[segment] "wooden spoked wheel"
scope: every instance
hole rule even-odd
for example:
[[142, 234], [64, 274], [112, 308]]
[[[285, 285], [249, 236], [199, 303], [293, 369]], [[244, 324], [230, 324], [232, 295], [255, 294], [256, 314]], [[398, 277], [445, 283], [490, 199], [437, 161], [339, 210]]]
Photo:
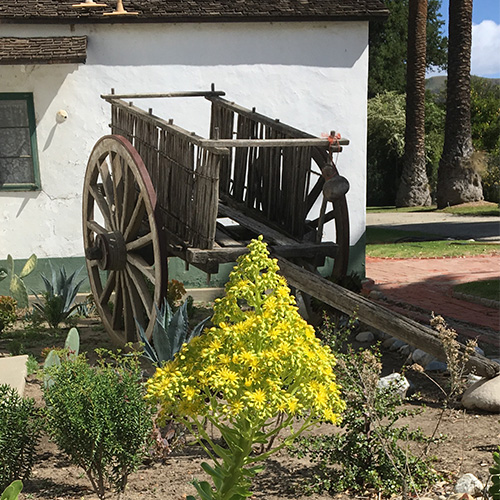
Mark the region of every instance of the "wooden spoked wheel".
[[83, 233], [87, 270], [95, 303], [104, 325], [113, 342], [119, 345], [139, 340], [138, 324], [142, 326], [148, 338], [152, 335], [156, 312], [162, 298], [166, 270], [161, 269], [163, 261], [155, 215], [156, 194], [143, 161], [128, 140], [118, 135], [103, 136], [96, 144], [88, 161], [83, 194]]

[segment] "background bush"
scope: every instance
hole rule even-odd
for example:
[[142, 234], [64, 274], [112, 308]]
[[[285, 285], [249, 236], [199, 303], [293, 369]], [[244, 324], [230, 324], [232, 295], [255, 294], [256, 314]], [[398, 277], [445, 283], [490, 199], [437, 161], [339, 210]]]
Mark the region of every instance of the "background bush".
[[29, 478], [35, 459], [35, 449], [38, 443], [42, 426], [42, 419], [39, 411], [35, 407], [34, 399], [21, 398], [16, 390], [5, 384], [0, 386], [0, 492], [4, 489], [14, 480], [19, 479], [24, 481]]
[[[394, 205], [401, 174], [405, 142], [404, 137], [405, 133], [406, 95], [394, 92], [383, 92], [368, 101], [368, 132], [367, 155], [367, 206]], [[427, 172], [431, 193], [435, 192], [437, 180], [437, 172], [444, 139], [444, 110], [434, 103], [432, 99], [426, 99], [426, 154]]]
[[119, 491], [123, 491], [126, 485], [128, 476], [141, 462], [146, 450], [148, 438], [152, 430], [152, 409], [145, 400], [143, 388], [140, 378], [140, 367], [136, 356], [124, 357], [116, 357], [110, 362], [100, 358], [96, 367], [90, 367], [85, 357], [80, 356], [73, 361], [67, 361], [47, 371], [54, 383], [44, 389], [44, 395], [47, 405], [47, 429], [51, 437], [56, 443], [70, 458], [73, 463], [83, 468], [98, 496], [103, 499], [107, 483]]

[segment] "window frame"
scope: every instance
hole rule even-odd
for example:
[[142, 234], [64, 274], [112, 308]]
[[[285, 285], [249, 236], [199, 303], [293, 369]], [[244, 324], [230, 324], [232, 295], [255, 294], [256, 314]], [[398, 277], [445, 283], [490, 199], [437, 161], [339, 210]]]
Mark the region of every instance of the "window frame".
[[36, 132], [36, 120], [35, 115], [33, 93], [23, 92], [16, 92], [8, 93], [0, 92], [0, 101], [19, 100], [24, 100], [27, 106], [28, 122], [28, 126], [30, 138], [31, 156], [31, 165], [33, 172], [33, 176], [34, 182], [5, 183], [0, 185], [0, 192], [5, 191], [33, 191], [40, 190], [41, 188], [39, 165]]

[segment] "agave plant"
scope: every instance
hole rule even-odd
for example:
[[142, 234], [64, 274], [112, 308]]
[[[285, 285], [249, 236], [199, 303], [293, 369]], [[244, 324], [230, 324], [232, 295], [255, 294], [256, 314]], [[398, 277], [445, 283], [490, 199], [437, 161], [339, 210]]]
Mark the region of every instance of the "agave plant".
[[195, 337], [200, 335], [209, 318], [207, 317], [199, 323], [191, 330], [189, 327], [189, 321], [187, 312], [188, 304], [187, 300], [173, 313], [171, 307], [165, 299], [160, 309], [157, 308], [157, 314], [152, 336], [153, 346], [148, 340], [141, 325], [138, 324], [139, 333], [144, 346], [144, 350], [143, 355], [155, 364], [160, 365], [168, 361], [173, 360], [175, 354], [180, 351], [183, 344], [188, 343]]
[[[78, 306], [74, 302], [79, 289], [84, 280], [77, 281], [77, 277], [82, 268], [68, 276], [64, 267], [57, 272], [51, 267], [52, 275], [50, 281], [45, 275], [41, 274], [46, 290], [42, 294], [42, 302], [35, 303], [34, 307], [40, 314], [53, 328], [57, 328], [59, 324], [67, 319]], [[38, 299], [38, 294], [34, 294]]]

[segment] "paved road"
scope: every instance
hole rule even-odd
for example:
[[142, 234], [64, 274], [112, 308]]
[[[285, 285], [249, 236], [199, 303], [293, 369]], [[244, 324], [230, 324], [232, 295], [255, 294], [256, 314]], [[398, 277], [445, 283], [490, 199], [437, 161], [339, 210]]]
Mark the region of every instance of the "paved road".
[[500, 242], [500, 217], [489, 216], [489, 217], [480, 216], [476, 217], [468, 216], [460, 216], [451, 214], [428, 212], [407, 213], [405, 212], [392, 212], [388, 213], [368, 213], [366, 226], [377, 226], [390, 227], [393, 229], [411, 231], [417, 231], [449, 238], [482, 240], [487, 241], [496, 241]]

